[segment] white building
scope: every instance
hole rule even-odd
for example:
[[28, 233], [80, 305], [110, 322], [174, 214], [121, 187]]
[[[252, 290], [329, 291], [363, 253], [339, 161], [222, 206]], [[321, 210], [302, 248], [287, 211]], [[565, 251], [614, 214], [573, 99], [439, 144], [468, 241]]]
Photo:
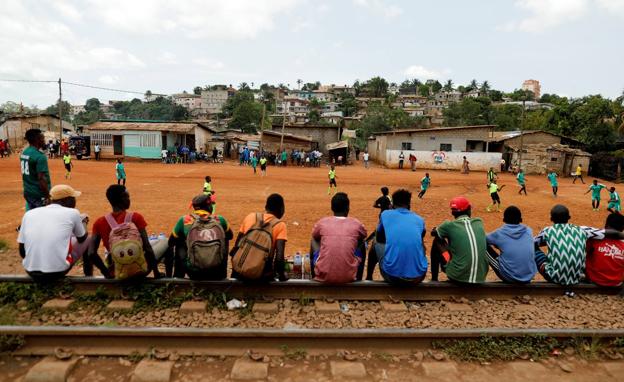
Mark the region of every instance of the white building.
[[202, 103], [202, 99], [200, 95], [185, 93], [176, 94], [172, 95], [172, 99], [174, 104], [182, 106], [189, 110], [193, 110], [201, 108]]
[[233, 95], [235, 91], [234, 89], [222, 87], [217, 89], [211, 90], [203, 90], [201, 93], [201, 109], [209, 114], [216, 114], [222, 112], [223, 107], [226, 103], [229, 97]]

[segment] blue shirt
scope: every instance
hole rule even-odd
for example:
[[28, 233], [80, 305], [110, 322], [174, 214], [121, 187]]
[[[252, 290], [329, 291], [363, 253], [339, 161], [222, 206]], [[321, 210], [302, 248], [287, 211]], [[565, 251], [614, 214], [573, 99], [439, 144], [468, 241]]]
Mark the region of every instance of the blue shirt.
[[426, 273], [428, 266], [427, 259], [424, 252], [422, 235], [425, 233], [425, 222], [420, 216], [404, 208], [384, 211], [381, 215], [379, 225], [377, 229], [377, 240], [380, 244], [385, 242], [385, 251], [382, 259], [380, 259], [380, 266], [386, 274], [396, 277], [405, 278], [416, 278], [422, 276]]
[[487, 244], [495, 246], [500, 250], [499, 263], [500, 273], [504, 281], [525, 283], [531, 281], [537, 271], [535, 260], [534, 244], [531, 229], [523, 224], [505, 224], [497, 230], [487, 235]]
[[549, 176], [547, 176], [550, 181], [552, 187], [556, 187], [558, 184], [557, 178], [557, 174], [553, 172], [552, 172], [547, 175]]

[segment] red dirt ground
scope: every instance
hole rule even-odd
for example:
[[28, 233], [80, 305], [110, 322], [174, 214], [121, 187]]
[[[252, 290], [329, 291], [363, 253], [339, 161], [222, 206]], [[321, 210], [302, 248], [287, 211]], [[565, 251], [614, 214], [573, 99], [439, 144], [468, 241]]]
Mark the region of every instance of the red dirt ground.
[[[266, 196], [275, 192], [282, 194], [286, 202], [286, 214], [284, 218], [288, 225], [287, 255], [298, 251], [307, 252], [310, 233], [315, 222], [320, 218], [331, 213], [327, 185], [327, 168], [268, 167], [268, 177], [254, 176], [251, 167], [240, 167], [237, 163], [213, 164], [202, 163], [169, 165], [147, 162], [126, 162], [126, 169], [133, 210], [141, 212], [149, 223], [148, 232], [168, 234], [179, 216], [187, 212], [190, 200], [202, 191], [204, 175], [211, 175], [213, 188], [217, 193], [217, 212], [225, 216], [236, 232], [246, 213], [263, 210]], [[488, 213], [484, 210], [489, 203], [485, 173], [479, 172], [463, 175], [456, 171], [430, 171], [432, 185], [422, 201], [416, 198], [420, 179], [426, 171], [394, 170], [376, 167], [366, 170], [359, 164], [336, 169], [339, 191], [347, 192], [351, 200], [351, 215], [361, 220], [368, 230], [374, 230], [379, 211], [371, 207], [375, 199], [380, 195], [379, 188], [384, 185], [393, 190], [403, 187], [413, 192], [412, 210], [424, 217], [428, 229], [450, 218], [448, 203], [455, 195], [465, 195], [473, 204], [473, 215], [484, 218], [486, 228], [489, 232], [502, 224], [502, 213]], [[549, 210], [557, 202], [570, 207], [573, 223], [602, 227], [608, 213], [604, 210], [592, 213], [589, 195], [583, 195], [589, 185], [573, 184], [570, 178], [560, 179], [559, 198], [553, 198], [546, 176], [527, 176], [528, 196], [520, 196], [514, 175], [504, 174], [498, 184], [507, 185], [501, 193], [503, 206], [516, 205], [523, 211], [524, 221], [536, 233], [549, 223]], [[115, 182], [114, 162], [108, 161], [76, 161], [71, 180], [64, 180], [64, 170], [60, 159], [52, 159], [50, 163], [53, 184], [67, 183], [84, 193], [78, 200], [78, 209], [89, 214], [92, 221], [110, 210], [105, 195], [106, 187]], [[24, 212], [24, 203], [18, 155], [14, 155], [7, 159], [0, 159], [0, 202], [5, 212], [0, 223], [0, 239], [6, 240], [13, 249], [0, 253], [0, 273], [23, 273], [15, 249], [16, 229]], [[603, 198], [605, 209], [608, 195], [605, 191]]]

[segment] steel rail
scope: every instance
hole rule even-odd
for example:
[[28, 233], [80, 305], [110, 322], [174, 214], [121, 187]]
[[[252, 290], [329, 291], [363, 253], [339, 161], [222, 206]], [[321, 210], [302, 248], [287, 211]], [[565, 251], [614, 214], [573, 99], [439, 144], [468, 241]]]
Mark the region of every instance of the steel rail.
[[[578, 294], [592, 294], [615, 295], [623, 293], [621, 288], [609, 288], [599, 287], [592, 284], [583, 284], [567, 287], [545, 282], [536, 282], [524, 285], [515, 285], [498, 282], [490, 282], [473, 286], [458, 285], [447, 282], [425, 282], [413, 287], [396, 287], [380, 281], [365, 281], [339, 285], [328, 285], [309, 280], [290, 280], [286, 282], [275, 282], [264, 284], [248, 284], [232, 279], [217, 281], [194, 281], [186, 279], [165, 278], [156, 280], [147, 278], [140, 283], [158, 286], [168, 286], [181, 294], [196, 290], [220, 293], [226, 293], [228, 297], [264, 299], [301, 299], [299, 298], [334, 300], [359, 301], [399, 300], [404, 301], [435, 301], [453, 298], [465, 298], [470, 300], [485, 299], [510, 299], [518, 296], [545, 297], [554, 297], [563, 295], [565, 291], [573, 291]], [[132, 284], [96, 277], [72, 277], [65, 278], [78, 292], [92, 292], [101, 288], [114, 295], [124, 295], [125, 288]], [[30, 277], [22, 275], [0, 275], [0, 283], [8, 282], [19, 283], [34, 283]]]
[[74, 354], [111, 356], [128, 355], [136, 352], [145, 353], [155, 349], [160, 352], [175, 352], [181, 355], [241, 355], [250, 349], [272, 355], [281, 354], [289, 350], [303, 349], [309, 354], [329, 354], [341, 349], [349, 350], [396, 353], [429, 348], [433, 341], [447, 339], [475, 339], [483, 336], [496, 337], [513, 337], [542, 336], [560, 339], [585, 338], [613, 339], [624, 336], [624, 329], [518, 329], [496, 328], [470, 329], [252, 329], [230, 328], [160, 328], [80, 326], [76, 327], [54, 326], [0, 326], [0, 335], [22, 336], [25, 345], [13, 353], [17, 355], [51, 355], [59, 348], [72, 350]]

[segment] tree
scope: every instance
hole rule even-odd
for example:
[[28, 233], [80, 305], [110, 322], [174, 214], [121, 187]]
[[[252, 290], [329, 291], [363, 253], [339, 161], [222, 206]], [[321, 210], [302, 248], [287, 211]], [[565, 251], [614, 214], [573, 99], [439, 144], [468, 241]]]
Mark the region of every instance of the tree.
[[357, 102], [355, 98], [351, 93], [344, 92], [339, 95], [339, 104], [340, 102], [339, 110], [343, 112], [343, 117], [350, 117], [354, 115], [357, 111]]
[[508, 94], [509, 97], [514, 101], [533, 101], [534, 99], [534, 94], [533, 92], [529, 90], [515, 89], [513, 93]]
[[492, 90], [489, 93], [489, 95], [490, 99], [494, 102], [499, 102], [503, 101], [503, 94], [501, 91], [497, 90]]
[[381, 77], [377, 76], [372, 78], [364, 83], [363, 87], [366, 93], [369, 97], [377, 97], [375, 98], [385, 97], [387, 93], [389, 85], [387, 81]]
[[491, 89], [491, 88], [488, 81], [486, 80], [481, 84], [480, 91], [480, 95], [483, 96], [488, 96]]
[[239, 129], [246, 133], [256, 133], [259, 126], [260, 126], [262, 118], [262, 107], [260, 104], [253, 102], [245, 101], [238, 104], [233, 111], [231, 120], [229, 124], [229, 128]]
[[445, 84], [443, 87], [443, 90], [447, 92], [452, 92], [454, 90], [453, 86], [453, 82], [450, 78]]
[[147, 90], [144, 95], [145, 96], [145, 100], [149, 102], [149, 100], [150, 102], [153, 94], [151, 90]]
[[425, 84], [421, 84], [418, 88], [417, 86], [418, 92], [422, 97], [429, 97], [431, 94], [431, 89], [429, 85]]
[[249, 85], [245, 82], [241, 82], [243, 83], [239, 84], [239, 91], [245, 91], [250, 90], [250, 89]]
[[[62, 101], [61, 106], [62, 116], [63, 120], [70, 122], [71, 120], [70, 115], [71, 105], [66, 101]], [[50, 106], [45, 109], [45, 113], [49, 114], [58, 115], [59, 113], [59, 104], [58, 102], [55, 104]]]
[[305, 83], [303, 86], [302, 90], [307, 91], [312, 91], [317, 90], [320, 88], [321, 84], [319, 81], [317, 81], [313, 83]]
[[473, 79], [467, 87], [466, 87], [468, 92], [475, 90], [477, 90], [479, 87], [478, 82], [475, 80], [477, 79]]
[[196, 95], [201, 95], [202, 89], [202, 87], [201, 86], [197, 86], [193, 88], [193, 93]]
[[91, 98], [86, 101], [85, 106], [85, 110], [88, 112], [99, 111], [101, 106], [101, 102], [96, 98]]
[[435, 80], [436, 81], [432, 81], [430, 84], [428, 84], [430, 88], [433, 93], [434, 94], [438, 93], [443, 87], [441, 83], [439, 81]]
[[303, 81], [301, 79], [297, 79], [297, 81], [296, 81], [298, 85], [298, 89], [301, 90], [301, 85]]
[[233, 96], [228, 98], [222, 110], [222, 114], [226, 117], [230, 117], [233, 116], [234, 110], [242, 103], [254, 103], [254, 97], [252, 92], [248, 90], [243, 90], [236, 92]]
[[309, 122], [316, 123], [317, 123], [320, 121], [321, 117], [321, 113], [316, 109], [312, 109], [314, 110], [310, 110], [308, 114], [308, 118]]

